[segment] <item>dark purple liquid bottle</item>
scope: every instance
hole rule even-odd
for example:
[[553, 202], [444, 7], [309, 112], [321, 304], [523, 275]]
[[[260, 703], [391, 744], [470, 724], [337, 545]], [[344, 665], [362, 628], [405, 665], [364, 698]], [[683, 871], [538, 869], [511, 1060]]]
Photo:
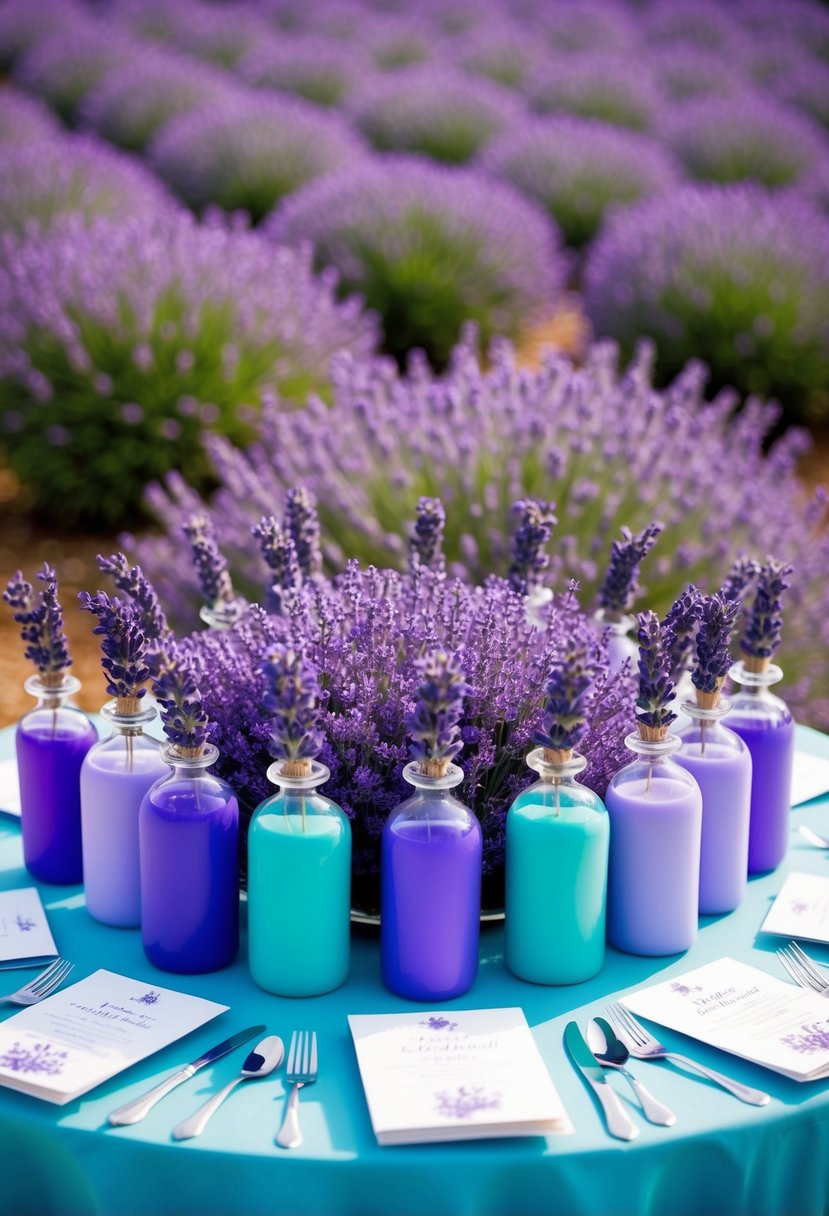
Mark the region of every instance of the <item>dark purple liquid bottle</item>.
[[83, 879], [80, 798], [80, 770], [85, 755], [97, 740], [95, 728], [82, 711], [65, 703], [66, 699], [80, 688], [80, 682], [67, 676], [60, 691], [46, 688], [36, 676], [26, 682], [27, 690], [40, 697], [40, 704], [20, 719], [15, 736], [21, 798], [21, 828], [25, 866], [38, 881], [57, 884], [79, 884]]
[[218, 756], [216, 748], [208, 746], [203, 755], [194, 759], [170, 759], [174, 772], [154, 785], [145, 796], [139, 814], [142, 926], [142, 939], [146, 955], [158, 968], [183, 975], [215, 971], [231, 963], [239, 950], [238, 803], [228, 784], [204, 771]]
[[403, 775], [418, 787], [418, 793], [394, 811], [384, 827], [382, 846], [381, 964], [383, 981], [392, 992], [409, 999], [424, 1001], [446, 1000], [464, 994], [475, 981], [478, 965], [482, 847], [482, 832], [474, 815], [447, 791], [462, 780], [462, 771], [453, 765], [445, 778], [428, 778], [416, 772], [417, 765], [408, 765]]

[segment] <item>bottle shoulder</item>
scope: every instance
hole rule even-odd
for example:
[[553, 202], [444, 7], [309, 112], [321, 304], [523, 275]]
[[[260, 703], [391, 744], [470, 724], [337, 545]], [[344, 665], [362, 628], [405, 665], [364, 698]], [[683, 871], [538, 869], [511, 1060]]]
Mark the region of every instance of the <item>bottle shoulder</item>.
[[606, 816], [607, 812], [603, 801], [595, 792], [575, 781], [566, 781], [557, 786], [551, 782], [540, 780], [530, 785], [518, 795], [511, 805], [509, 813], [515, 817], [538, 818], [550, 814], [564, 821], [583, 821], [587, 819]]
[[748, 747], [737, 733], [721, 722], [714, 721], [704, 723], [694, 722], [676, 732], [683, 743], [676, 755], [676, 760], [681, 766], [688, 757], [701, 760], [706, 759], [712, 763], [726, 761], [732, 758], [749, 755]]
[[286, 796], [285, 791], [279, 791], [261, 802], [252, 815], [249, 831], [253, 833], [260, 830], [291, 835], [298, 832], [315, 835], [350, 834], [350, 822], [340, 806], [330, 799], [314, 791], [302, 794], [293, 791]]
[[89, 717], [78, 707], [64, 704], [52, 709], [39, 705], [26, 712], [18, 721], [17, 732], [24, 737], [45, 741], [51, 737], [65, 741], [69, 739], [80, 741], [89, 740], [94, 743], [98, 738], [97, 732]]

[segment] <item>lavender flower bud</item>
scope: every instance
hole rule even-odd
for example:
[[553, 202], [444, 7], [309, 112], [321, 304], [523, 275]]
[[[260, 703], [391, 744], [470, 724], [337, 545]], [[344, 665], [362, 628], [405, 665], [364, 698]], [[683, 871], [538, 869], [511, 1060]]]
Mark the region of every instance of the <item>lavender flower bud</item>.
[[450, 762], [463, 748], [459, 726], [464, 699], [469, 689], [457, 659], [442, 650], [435, 650], [417, 663], [416, 667], [422, 679], [418, 689], [415, 709], [406, 716], [406, 726], [410, 739], [410, 754], [426, 775], [443, 776]]
[[409, 539], [409, 566], [411, 573], [420, 568], [426, 568], [441, 573], [445, 570], [445, 561], [442, 548], [446, 517], [442, 502], [439, 498], [421, 497], [418, 502], [416, 520]]
[[600, 605], [609, 616], [619, 616], [629, 611], [633, 604], [638, 590], [638, 575], [640, 563], [653, 547], [663, 528], [663, 524], [652, 522], [639, 535], [634, 535], [628, 527], [622, 527], [622, 540], [612, 542], [610, 559], [599, 594]]
[[529, 595], [541, 582], [540, 576], [550, 565], [549, 555], [543, 551], [552, 536], [552, 529], [557, 521], [553, 512], [554, 504], [531, 500], [522, 500], [513, 504], [513, 512], [521, 519], [512, 540], [512, 562], [507, 576], [512, 589], [522, 595]]
[[759, 564], [755, 559], [745, 556], [739, 556], [734, 562], [720, 589], [720, 594], [726, 599], [742, 602], [744, 596], [753, 584], [760, 570]]
[[322, 567], [322, 557], [320, 545], [320, 524], [314, 495], [302, 485], [288, 489], [285, 499], [284, 524], [294, 544], [298, 564], [303, 579], [311, 579], [319, 573]]
[[688, 662], [694, 643], [694, 638], [700, 618], [700, 593], [692, 583], [684, 593], [677, 598], [662, 622], [666, 648], [669, 656], [671, 680], [676, 684], [687, 669]]
[[99, 569], [111, 577], [117, 589], [123, 591], [137, 604], [141, 614], [141, 631], [148, 643], [146, 658], [151, 673], [154, 677], [164, 666], [167, 648], [171, 644], [172, 634], [155, 588], [138, 565], [130, 566], [124, 553], [118, 552], [107, 558], [100, 554], [96, 556]]
[[730, 599], [719, 593], [708, 596], [701, 596], [699, 600], [699, 623], [696, 635], [696, 657], [691, 676], [692, 681], [697, 691], [697, 701], [704, 707], [710, 707], [719, 700], [719, 692], [732, 663], [730, 649], [733, 630], [741, 614], [741, 606], [738, 600]]
[[789, 586], [788, 580], [793, 571], [792, 565], [777, 561], [772, 557], [767, 557], [760, 567], [757, 577], [757, 587], [753, 603], [749, 612], [747, 625], [740, 644], [742, 652], [747, 656], [746, 664], [752, 670], [763, 670], [779, 646], [782, 629], [782, 596]]
[[586, 646], [570, 645], [554, 662], [548, 681], [544, 715], [541, 729], [535, 732], [534, 741], [547, 751], [568, 753], [577, 745], [587, 729], [587, 703], [596, 673], [595, 666], [589, 657]]
[[[318, 755], [323, 743], [323, 737], [317, 727], [320, 691], [315, 667], [302, 655], [289, 646], [279, 645], [267, 650], [261, 664], [261, 671], [265, 679], [265, 691], [262, 698], [262, 707], [272, 718], [270, 751], [274, 757], [290, 763], [309, 761]], [[288, 775], [300, 776], [309, 771], [310, 766], [304, 765], [301, 771], [284, 772]]]
[[63, 681], [63, 673], [72, 663], [68, 649], [68, 641], [64, 631], [62, 611], [58, 596], [58, 582], [55, 570], [45, 562], [37, 576], [44, 584], [44, 589], [35, 596], [31, 584], [24, 580], [21, 572], [17, 571], [3, 593], [3, 600], [14, 609], [13, 619], [22, 626], [21, 637], [26, 644], [25, 655], [37, 668], [45, 682], [57, 686]]
[[670, 659], [665, 642], [663, 629], [655, 612], [649, 611], [638, 614], [639, 628], [638, 634], [639, 650], [639, 690], [636, 702], [638, 723], [643, 738], [658, 739], [664, 736], [670, 724], [677, 716], [669, 707], [675, 696], [675, 688], [670, 676]]
[[129, 712], [137, 710], [137, 701], [146, 694], [143, 686], [150, 676], [150, 670], [145, 661], [148, 649], [148, 640], [142, 632], [142, 610], [136, 601], [120, 601], [99, 591], [94, 597], [87, 592], [79, 593], [81, 608], [98, 618], [98, 623], [91, 631], [102, 638], [102, 667], [107, 676], [107, 692], [121, 701], [128, 700], [136, 703], [124, 708]]
[[233, 584], [228, 569], [228, 563], [219, 549], [211, 522], [205, 514], [192, 515], [187, 522], [182, 526], [182, 530], [189, 540], [192, 548], [193, 559], [207, 607], [212, 609], [219, 605], [230, 604], [234, 598]]
[[186, 755], [199, 755], [203, 750], [209, 734], [209, 720], [203, 704], [202, 695], [194, 676], [179, 656], [174, 655], [168, 662], [164, 670], [154, 679], [153, 688], [156, 699], [162, 707], [161, 719], [164, 732], [172, 745]]
[[294, 542], [288, 530], [281, 525], [274, 515], [260, 519], [260, 523], [251, 529], [253, 536], [258, 540], [262, 556], [274, 575], [266, 596], [265, 606], [267, 611], [275, 615], [286, 615], [290, 612], [302, 583], [302, 578]]

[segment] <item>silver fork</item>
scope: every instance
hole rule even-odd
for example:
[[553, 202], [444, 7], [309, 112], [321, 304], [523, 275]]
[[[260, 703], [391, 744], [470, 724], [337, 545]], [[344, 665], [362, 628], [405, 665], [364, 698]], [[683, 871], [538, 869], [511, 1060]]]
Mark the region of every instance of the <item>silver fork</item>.
[[52, 994], [63, 982], [68, 976], [75, 965], [59, 957], [41, 972], [34, 979], [14, 992], [4, 996], [0, 996], [0, 1002], [26, 1006], [35, 1004]]
[[796, 984], [802, 987], [810, 989], [823, 996], [829, 998], [829, 980], [818, 968], [811, 958], [809, 958], [796, 942], [791, 942], [788, 946], [778, 949], [777, 954], [784, 967]]
[[767, 1104], [770, 1099], [768, 1094], [745, 1085], [705, 1066], [683, 1055], [667, 1050], [662, 1043], [649, 1033], [627, 1008], [615, 1001], [606, 1006], [609, 1019], [633, 1056], [645, 1060], [669, 1059], [689, 1067], [722, 1087], [744, 1102], [759, 1106]]
[[282, 1148], [295, 1148], [304, 1143], [299, 1123], [299, 1091], [303, 1086], [313, 1084], [317, 1078], [317, 1032], [293, 1031], [291, 1039], [286, 1070], [286, 1080], [292, 1087], [282, 1124], [276, 1138], [276, 1143]]

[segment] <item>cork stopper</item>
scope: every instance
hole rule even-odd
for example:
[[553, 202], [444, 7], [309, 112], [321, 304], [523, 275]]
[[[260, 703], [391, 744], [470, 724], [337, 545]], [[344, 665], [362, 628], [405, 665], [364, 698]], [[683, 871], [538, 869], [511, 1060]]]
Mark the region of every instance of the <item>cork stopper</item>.
[[419, 771], [424, 775], [428, 777], [439, 778], [446, 776], [450, 764], [450, 760], [445, 758], [437, 760], [428, 760], [420, 762]]
[[312, 772], [312, 763], [308, 758], [300, 759], [286, 760], [282, 761], [280, 768], [280, 775], [290, 778], [302, 778], [310, 776]]
[[202, 756], [205, 750], [204, 745], [197, 747], [178, 746], [176, 750], [179, 756], [184, 759], [196, 759]]
[[40, 673], [40, 678], [41, 684], [45, 687], [53, 689], [58, 689], [62, 687], [65, 681], [65, 671], [52, 672]]
[[716, 709], [720, 702], [721, 698], [721, 692], [725, 681], [725, 677], [720, 677], [717, 682], [717, 686], [715, 690], [710, 692], [705, 692], [695, 688], [696, 703], [701, 709], [708, 710]]
[[766, 672], [770, 665], [771, 661], [770, 657], [750, 655], [745, 655], [743, 659], [743, 666], [746, 671], [751, 673], [758, 674]]
[[668, 729], [667, 725], [661, 725], [656, 727], [647, 725], [639, 721], [637, 726], [640, 737], [644, 742], [655, 743], [660, 742], [665, 739]]
[[128, 697], [116, 697], [116, 714], [120, 716], [132, 716], [137, 715], [140, 711], [140, 698], [133, 696]]
[[546, 763], [555, 765], [568, 763], [573, 757], [573, 748], [557, 749], [543, 748], [543, 758]]

